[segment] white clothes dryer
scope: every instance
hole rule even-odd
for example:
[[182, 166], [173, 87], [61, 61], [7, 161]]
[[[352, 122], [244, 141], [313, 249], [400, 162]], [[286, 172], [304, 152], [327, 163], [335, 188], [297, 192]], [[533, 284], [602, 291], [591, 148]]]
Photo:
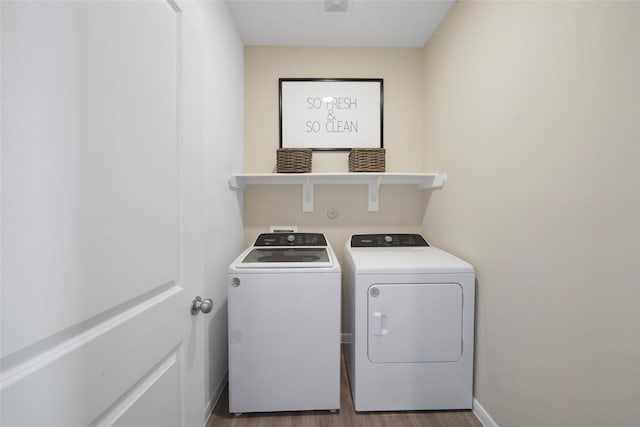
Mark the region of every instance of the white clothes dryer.
[[419, 234], [353, 235], [346, 248], [343, 282], [343, 307], [346, 331], [345, 356], [355, 411], [431, 410], [466, 409], [472, 408], [474, 337], [475, 273], [470, 264], [444, 251], [431, 247]]
[[228, 283], [229, 413], [313, 410], [337, 410], [340, 406], [340, 323], [341, 269], [333, 250], [322, 233], [266, 233], [258, 236], [254, 244], [243, 252], [229, 267]]

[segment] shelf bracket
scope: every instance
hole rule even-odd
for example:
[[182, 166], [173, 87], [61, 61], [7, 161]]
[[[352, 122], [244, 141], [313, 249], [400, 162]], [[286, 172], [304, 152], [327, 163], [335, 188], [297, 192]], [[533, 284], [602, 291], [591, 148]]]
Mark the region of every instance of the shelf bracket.
[[441, 173], [434, 176], [429, 176], [421, 179], [418, 185], [419, 189], [424, 190], [422, 189], [435, 188], [439, 188], [443, 186], [447, 178], [446, 173]]
[[230, 174], [228, 178], [228, 183], [231, 189], [235, 189], [244, 190], [246, 189], [246, 185], [243, 181], [239, 181], [237, 175], [235, 174]]
[[378, 176], [370, 181], [368, 185], [368, 193], [369, 199], [368, 212], [379, 212], [379, 189], [382, 181], [382, 177]]
[[314, 198], [314, 186], [312, 182], [310, 177], [306, 177], [303, 183], [303, 212], [313, 212], [314, 208], [313, 204]]

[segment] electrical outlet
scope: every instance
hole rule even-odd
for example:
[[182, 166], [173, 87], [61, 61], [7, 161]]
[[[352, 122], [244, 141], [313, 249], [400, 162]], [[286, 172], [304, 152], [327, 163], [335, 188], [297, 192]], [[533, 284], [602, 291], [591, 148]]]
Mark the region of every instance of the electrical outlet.
[[294, 233], [298, 231], [298, 230], [297, 226], [293, 226], [285, 225], [281, 226], [275, 225], [277, 226], [270, 226], [270, 232], [273, 233]]

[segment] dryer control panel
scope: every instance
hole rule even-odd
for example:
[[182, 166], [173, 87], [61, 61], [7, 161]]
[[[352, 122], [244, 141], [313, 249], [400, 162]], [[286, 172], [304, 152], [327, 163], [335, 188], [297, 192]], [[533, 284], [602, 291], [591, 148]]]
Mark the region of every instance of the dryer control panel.
[[429, 246], [425, 239], [419, 234], [363, 234], [359, 235], [353, 235], [351, 239], [351, 247], [422, 247]]
[[253, 246], [328, 246], [325, 237], [322, 233], [263, 233], [258, 236]]

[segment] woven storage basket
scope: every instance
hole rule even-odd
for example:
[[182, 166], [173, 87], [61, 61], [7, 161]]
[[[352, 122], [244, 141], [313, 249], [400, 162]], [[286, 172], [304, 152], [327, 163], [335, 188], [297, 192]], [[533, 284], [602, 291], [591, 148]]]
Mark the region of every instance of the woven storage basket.
[[281, 148], [277, 150], [277, 173], [304, 173], [311, 172], [312, 166], [312, 149], [307, 149]]
[[385, 172], [385, 148], [353, 148], [350, 152], [348, 162], [349, 172]]

